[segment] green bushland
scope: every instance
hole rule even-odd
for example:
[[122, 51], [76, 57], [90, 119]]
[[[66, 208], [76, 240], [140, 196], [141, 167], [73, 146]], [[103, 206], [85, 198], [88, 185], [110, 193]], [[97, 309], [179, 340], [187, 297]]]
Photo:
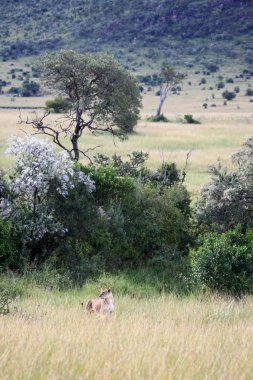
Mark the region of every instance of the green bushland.
[[190, 254], [193, 278], [199, 283], [208, 287], [209, 289], [237, 296], [241, 296], [246, 293], [252, 293], [253, 287], [253, 259], [252, 232], [243, 236], [239, 228], [234, 230], [230, 230], [221, 234], [214, 232], [206, 234], [198, 238], [198, 248], [191, 250]]
[[[52, 236], [48, 233], [42, 236], [38, 242], [22, 245], [21, 238], [14, 243], [21, 246], [17, 254], [16, 244], [12, 255], [7, 254], [2, 271], [18, 269], [23, 273], [29, 268], [40, 269], [47, 265], [54, 274], [55, 279], [62, 275], [62, 280], [79, 286], [92, 278], [99, 276], [103, 273], [115, 273], [122, 271], [140, 270], [145, 267], [147, 271], [160, 272], [172, 274], [175, 281], [187, 271], [188, 264], [187, 255], [187, 246], [190, 241], [190, 197], [182, 183], [183, 173], [178, 172], [174, 164], [165, 164], [155, 172], [150, 171], [142, 165], [135, 167], [136, 162], [144, 162], [143, 154], [134, 153], [128, 163], [121, 161], [119, 157], [115, 157], [114, 164], [101, 164], [97, 166], [87, 167], [77, 163], [78, 169], [89, 175], [96, 182], [96, 190], [92, 193], [87, 192], [81, 184], [76, 184], [65, 198], [54, 190], [56, 184], [52, 183], [48, 199], [49, 209], [53, 209], [56, 220], [63, 225], [67, 232], [62, 236]], [[2, 221], [3, 227], [3, 242], [10, 244], [11, 221]]]
[[[142, 297], [163, 292], [174, 292], [180, 295], [207, 289], [238, 297], [253, 291], [253, 247], [251, 207], [252, 203], [252, 167], [253, 147], [251, 138], [244, 145], [243, 149], [232, 157], [237, 166], [232, 172], [220, 166], [212, 168], [212, 181], [204, 189], [194, 209], [190, 207], [190, 196], [183, 184], [185, 173], [178, 170], [174, 163], [163, 163], [158, 170], [152, 171], [145, 166], [148, 155], [142, 152], [134, 152], [128, 155], [128, 160], [124, 160], [119, 156], [108, 157], [100, 155], [96, 157], [92, 165], [86, 166], [80, 163], [74, 164], [77, 173], [90, 177], [96, 184], [94, 191], [90, 192], [80, 183], [76, 181], [65, 196], [55, 190], [59, 184], [52, 180], [46, 201], [49, 210], [54, 210], [54, 219], [64, 227], [65, 232], [59, 235], [48, 232], [40, 237], [35, 243], [31, 240], [24, 246], [24, 229], [21, 237], [11, 217], [1, 219], [0, 228], [1, 243], [0, 250], [2, 279], [0, 285], [2, 295], [2, 313], [7, 312], [9, 300], [26, 293], [25, 288], [41, 287], [51, 290], [59, 290], [78, 287], [93, 289], [98, 286], [109, 286], [117, 288], [117, 292], [135, 297]], [[8, 188], [8, 181], [1, 181], [1, 196], [11, 194], [11, 187]]]

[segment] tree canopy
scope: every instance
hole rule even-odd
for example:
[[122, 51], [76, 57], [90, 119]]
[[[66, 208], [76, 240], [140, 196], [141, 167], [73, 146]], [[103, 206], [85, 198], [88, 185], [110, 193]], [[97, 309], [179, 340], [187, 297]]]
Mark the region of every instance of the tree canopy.
[[161, 77], [160, 90], [160, 98], [159, 105], [157, 109], [156, 117], [158, 117], [161, 115], [161, 111], [164, 103], [167, 97], [169, 90], [180, 83], [181, 83], [185, 76], [184, 74], [177, 72], [176, 72], [174, 68], [167, 64], [165, 64], [162, 68], [160, 76]]
[[[136, 80], [110, 56], [105, 54], [80, 54], [70, 50], [63, 50], [54, 55], [47, 53], [40, 58], [39, 66], [42, 73], [45, 84], [52, 89], [56, 90], [60, 95], [68, 99], [70, 105], [70, 109], [64, 116], [64, 123], [62, 117], [53, 126], [46, 124], [45, 119], [47, 114], [27, 122], [35, 128], [37, 133], [46, 134], [52, 137], [54, 142], [69, 153], [72, 159], [79, 160], [81, 152], [86, 155], [85, 151], [80, 151], [78, 141], [85, 129], [94, 134], [108, 132], [120, 138], [125, 138], [128, 133], [132, 132], [139, 118], [139, 111], [141, 104], [141, 99], [138, 86]], [[72, 146], [70, 150], [64, 140], [67, 135], [71, 139]]]

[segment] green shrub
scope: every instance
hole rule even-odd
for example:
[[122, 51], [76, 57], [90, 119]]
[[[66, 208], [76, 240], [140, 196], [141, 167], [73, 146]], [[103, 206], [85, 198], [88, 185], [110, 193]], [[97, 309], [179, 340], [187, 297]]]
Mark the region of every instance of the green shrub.
[[118, 204], [121, 204], [123, 198], [127, 198], [135, 193], [135, 186], [133, 182], [132, 178], [123, 176], [121, 177], [117, 174], [115, 169], [109, 165], [104, 166], [102, 165], [97, 168], [89, 168], [79, 164], [79, 167], [85, 174], [90, 176], [92, 180], [95, 180], [96, 188], [93, 194], [97, 201], [98, 205], [104, 205], [108, 204], [113, 201]]
[[233, 92], [227, 90], [222, 93], [223, 98], [229, 101], [233, 100], [236, 96], [236, 94], [237, 93]]
[[24, 97], [27, 97], [36, 96], [39, 94], [40, 90], [40, 86], [37, 82], [26, 80], [23, 83], [22, 87], [19, 90], [20, 95]]
[[158, 116], [151, 116], [147, 118], [147, 121], [154, 122], [169, 122], [169, 120], [162, 114]]
[[206, 78], [202, 78], [199, 83], [199, 85], [206, 84], [207, 83]]
[[185, 116], [184, 114], [184, 118], [183, 122], [189, 124], [200, 124], [200, 122], [192, 117], [194, 116], [190, 114], [186, 114]]
[[59, 113], [68, 111], [69, 110], [71, 106], [68, 100], [61, 97], [61, 96], [57, 96], [59, 97], [56, 97], [52, 100], [50, 100], [46, 101], [46, 109], [55, 113]]
[[18, 268], [20, 263], [20, 259], [21, 243], [17, 235], [14, 233], [11, 222], [7, 221], [0, 220], [0, 272], [1, 272], [7, 269], [11, 269], [13, 270]]
[[245, 236], [240, 233], [238, 229], [219, 234], [215, 232], [206, 234], [199, 239], [199, 247], [190, 251], [192, 271], [194, 279], [212, 290], [218, 291], [238, 296], [240, 296], [245, 293], [251, 293], [253, 290], [253, 254], [252, 237]]
[[223, 82], [219, 82], [216, 86], [218, 90], [219, 90], [225, 87], [225, 83]]
[[234, 88], [234, 91], [237, 95], [240, 91], [240, 88], [241, 87], [237, 86]]
[[246, 90], [246, 94], [244, 95], [249, 96], [253, 96], [253, 89], [249, 88]]

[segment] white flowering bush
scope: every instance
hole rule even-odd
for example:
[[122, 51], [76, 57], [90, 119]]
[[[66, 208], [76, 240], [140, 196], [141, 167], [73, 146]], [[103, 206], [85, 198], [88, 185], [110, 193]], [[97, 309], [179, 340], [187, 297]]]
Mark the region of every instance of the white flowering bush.
[[217, 167], [213, 166], [209, 169], [212, 176], [211, 181], [202, 190], [200, 199], [197, 204], [195, 209], [197, 218], [200, 222], [220, 227], [226, 230], [240, 224], [245, 232], [248, 227], [253, 228], [253, 138], [249, 138], [244, 144], [242, 149], [231, 157], [234, 165], [234, 170], [225, 169], [220, 163]]
[[67, 197], [70, 191], [78, 183], [84, 186], [84, 190], [91, 192], [95, 189], [94, 183], [89, 177], [75, 168], [75, 165], [66, 152], [57, 152], [52, 144], [38, 139], [32, 136], [27, 136], [23, 138], [15, 137], [9, 138], [7, 153], [14, 155], [16, 161], [11, 174], [7, 182], [10, 194], [8, 198], [4, 197], [0, 198], [1, 215], [5, 218], [12, 218], [14, 222], [15, 227], [20, 234], [24, 243], [35, 243], [40, 241], [47, 234], [54, 235], [56, 234], [63, 235], [67, 232], [62, 224], [55, 220], [54, 211], [50, 203], [50, 199], [56, 195], [60, 195], [63, 199]]

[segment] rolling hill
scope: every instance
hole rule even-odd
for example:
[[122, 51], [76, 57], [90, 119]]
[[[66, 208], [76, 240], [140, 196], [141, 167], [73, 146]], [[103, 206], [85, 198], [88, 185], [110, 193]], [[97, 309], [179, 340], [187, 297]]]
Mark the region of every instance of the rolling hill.
[[3, 60], [14, 59], [25, 56], [36, 55], [46, 50], [53, 50], [61, 48], [73, 48], [79, 51], [93, 51], [104, 50], [116, 52], [119, 56], [125, 52], [138, 52], [140, 48], [146, 50], [147, 58], [155, 59], [160, 54], [165, 57], [176, 58], [180, 56], [192, 56], [201, 58], [209, 54], [213, 54], [217, 57], [224, 56], [230, 59], [243, 59], [249, 64], [253, 62], [253, 0], [195, 0], [191, 1], [181, 0], [130, 0], [126, 1], [116, 0], [62, 0], [58, 2], [50, 0], [1, 0], [0, 9], [0, 55]]

